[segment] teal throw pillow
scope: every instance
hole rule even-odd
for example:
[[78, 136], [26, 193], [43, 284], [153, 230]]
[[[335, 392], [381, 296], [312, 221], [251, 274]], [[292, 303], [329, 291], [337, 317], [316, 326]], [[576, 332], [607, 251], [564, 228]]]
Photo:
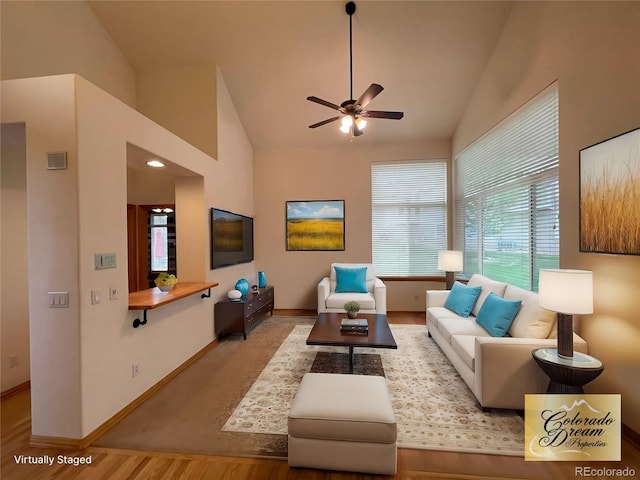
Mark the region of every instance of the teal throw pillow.
[[335, 266], [337, 284], [335, 290], [336, 293], [354, 292], [355, 293], [367, 293], [366, 277], [367, 267], [355, 268], [348, 268]]
[[463, 317], [468, 317], [472, 310], [481, 292], [482, 288], [481, 286], [469, 287], [471, 286], [466, 286], [459, 282], [455, 282], [446, 300], [444, 307]]
[[511, 325], [520, 308], [522, 301], [507, 300], [491, 292], [485, 300], [477, 316], [476, 321], [490, 333], [494, 337], [503, 337], [506, 333]]

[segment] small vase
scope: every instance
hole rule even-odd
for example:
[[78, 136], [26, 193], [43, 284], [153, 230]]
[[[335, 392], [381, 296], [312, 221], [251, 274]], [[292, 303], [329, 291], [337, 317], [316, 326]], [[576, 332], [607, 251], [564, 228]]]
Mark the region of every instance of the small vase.
[[351, 312], [353, 311], [347, 312], [348, 319], [355, 319], [357, 316], [357, 312]]
[[265, 272], [261, 271], [259, 271], [258, 274], [258, 287], [261, 288], [265, 288], [267, 285]]

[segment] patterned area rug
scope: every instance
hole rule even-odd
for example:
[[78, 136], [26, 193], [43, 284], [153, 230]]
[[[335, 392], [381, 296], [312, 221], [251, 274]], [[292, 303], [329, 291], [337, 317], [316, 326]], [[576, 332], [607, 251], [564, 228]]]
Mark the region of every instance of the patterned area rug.
[[[398, 423], [398, 446], [406, 448], [488, 453], [522, 456], [524, 443], [523, 421], [514, 411], [495, 409], [483, 411], [463, 381], [432, 339], [427, 338], [424, 326], [414, 325], [390, 325], [398, 346], [397, 350], [361, 348], [355, 350], [354, 373], [372, 373], [367, 358], [357, 358], [362, 354], [380, 357], [384, 376], [387, 380]], [[319, 364], [335, 363], [326, 354], [344, 353], [345, 348], [305, 345], [312, 325], [298, 325], [292, 331], [258, 377], [223, 427], [223, 431], [262, 434], [287, 435], [287, 414], [303, 375]], [[358, 372], [358, 365], [365, 370]]]

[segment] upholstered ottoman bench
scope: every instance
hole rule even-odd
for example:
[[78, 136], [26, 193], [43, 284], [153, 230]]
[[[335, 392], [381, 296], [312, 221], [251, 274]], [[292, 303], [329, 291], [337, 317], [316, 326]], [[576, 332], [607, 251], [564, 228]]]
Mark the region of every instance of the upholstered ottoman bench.
[[308, 373], [303, 378], [291, 407], [288, 419], [288, 461], [290, 466], [384, 474], [395, 474], [397, 467], [397, 426], [385, 378], [377, 376], [314, 373]]

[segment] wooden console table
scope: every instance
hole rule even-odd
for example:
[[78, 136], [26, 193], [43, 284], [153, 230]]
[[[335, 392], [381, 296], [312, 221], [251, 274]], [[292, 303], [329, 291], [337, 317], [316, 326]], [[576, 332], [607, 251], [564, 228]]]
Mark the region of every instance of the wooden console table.
[[202, 293], [200, 298], [207, 298], [211, 296], [211, 288], [217, 286], [218, 282], [178, 282], [170, 292], [163, 292], [156, 288], [152, 288], [129, 293], [128, 306], [129, 310], [143, 310], [143, 320], [135, 319], [132, 326], [136, 328], [147, 323], [147, 311], [173, 302], [202, 291], [207, 290], [207, 293]]
[[215, 332], [218, 339], [225, 335], [235, 333], [242, 333], [246, 341], [247, 335], [247, 331], [255, 325], [268, 311], [273, 316], [274, 302], [274, 286], [266, 286], [268, 287], [258, 289], [258, 293], [249, 292], [249, 293], [237, 300], [226, 299], [215, 303]]

